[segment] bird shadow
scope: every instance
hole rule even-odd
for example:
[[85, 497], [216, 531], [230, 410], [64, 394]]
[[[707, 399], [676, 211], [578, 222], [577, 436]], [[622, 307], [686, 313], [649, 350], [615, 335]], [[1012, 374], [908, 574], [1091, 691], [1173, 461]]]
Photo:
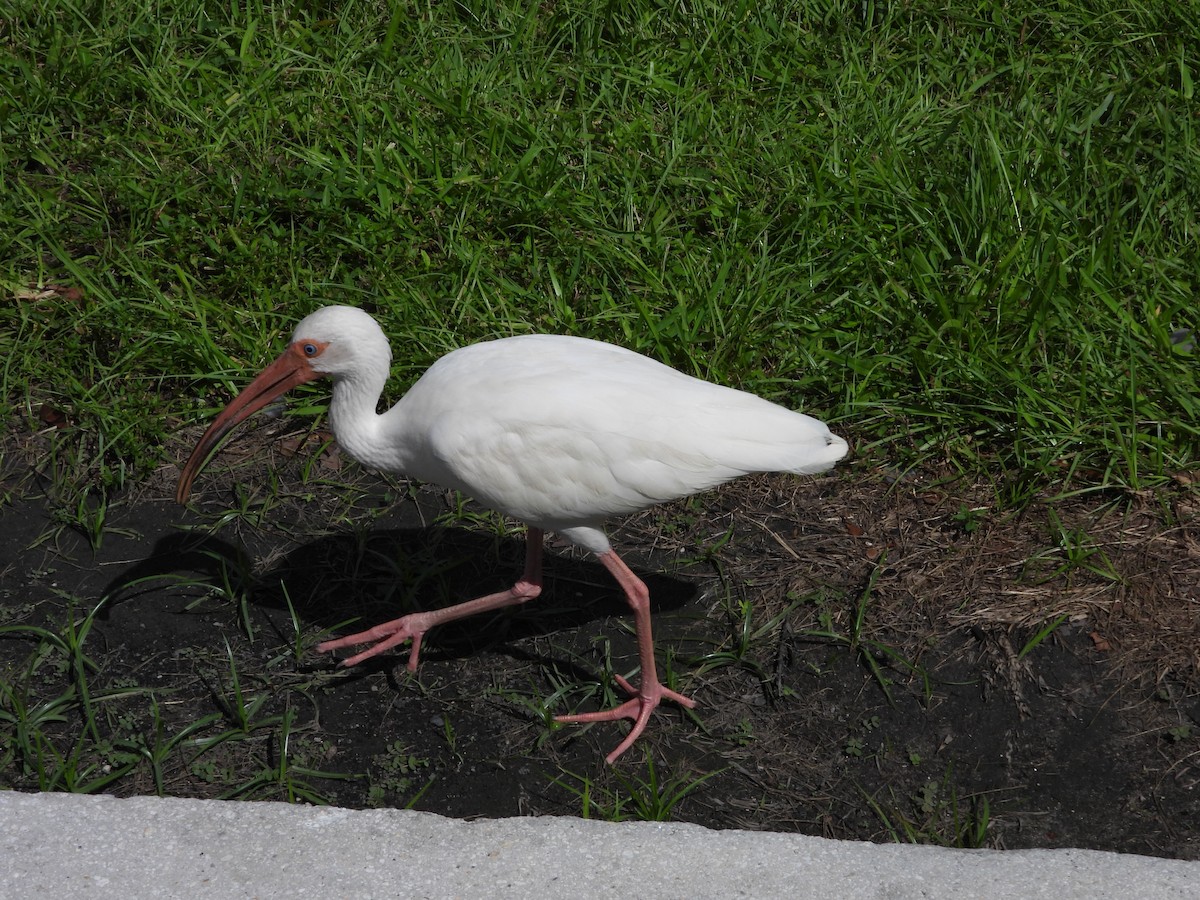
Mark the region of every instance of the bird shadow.
[[[523, 570], [525, 541], [456, 527], [403, 527], [340, 532], [313, 538], [278, 556], [261, 536], [250, 545], [199, 531], [175, 532], [159, 538], [148, 555], [119, 573], [104, 589], [106, 617], [122, 605], [142, 601], [159, 604], [164, 589], [173, 586], [187, 597], [186, 607], [175, 612], [224, 604], [276, 631], [285, 642], [295, 639], [289, 618], [331, 635], [361, 630], [410, 612], [443, 607], [509, 588]], [[431, 631], [422, 649], [422, 662], [465, 658], [484, 650], [496, 650], [518, 658], [522, 653], [513, 646], [527, 638], [580, 629], [606, 617], [627, 616], [631, 613], [620, 589], [598, 561], [546, 553], [543, 594], [534, 602], [461, 619]], [[656, 613], [681, 609], [696, 597], [696, 586], [668, 575], [642, 571]], [[408, 657], [406, 646], [362, 663], [361, 672], [389, 669]]]

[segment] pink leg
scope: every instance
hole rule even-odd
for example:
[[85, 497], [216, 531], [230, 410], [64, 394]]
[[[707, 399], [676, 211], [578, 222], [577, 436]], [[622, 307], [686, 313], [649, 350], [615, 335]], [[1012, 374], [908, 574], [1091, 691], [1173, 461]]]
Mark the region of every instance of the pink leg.
[[636, 691], [623, 677], [615, 676], [621, 688], [632, 695], [631, 699], [611, 709], [598, 712], [555, 717], [557, 721], [565, 723], [582, 723], [631, 718], [634, 723], [628, 735], [605, 760], [610, 765], [630, 747], [644, 730], [653, 711], [663, 699], [671, 700], [688, 708], [694, 708], [696, 702], [664, 687], [657, 678], [649, 606], [649, 592], [646, 586], [612, 550], [597, 556], [621, 586], [634, 613], [641, 671], [641, 686]]
[[407, 667], [410, 672], [417, 669], [421, 644], [424, 634], [433, 627], [478, 613], [524, 603], [540, 595], [542, 588], [542, 564], [543, 534], [540, 529], [529, 528], [527, 532], [527, 547], [524, 574], [510, 589], [438, 610], [410, 614], [352, 635], [323, 642], [317, 646], [317, 652], [325, 652], [349, 646], [375, 641], [374, 646], [343, 661], [342, 666], [349, 667], [386, 651], [408, 639], [412, 642]]

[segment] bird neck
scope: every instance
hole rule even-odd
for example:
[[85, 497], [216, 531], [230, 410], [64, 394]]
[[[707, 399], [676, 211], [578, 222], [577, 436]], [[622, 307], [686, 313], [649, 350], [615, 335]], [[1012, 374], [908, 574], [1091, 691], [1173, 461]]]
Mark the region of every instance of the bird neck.
[[334, 382], [331, 402], [328, 415], [330, 426], [339, 445], [348, 455], [368, 467], [389, 470], [394, 470], [398, 463], [397, 454], [402, 448], [385, 439], [382, 426], [382, 416], [376, 411], [387, 376], [385, 367], [375, 371], [367, 371], [337, 378]]

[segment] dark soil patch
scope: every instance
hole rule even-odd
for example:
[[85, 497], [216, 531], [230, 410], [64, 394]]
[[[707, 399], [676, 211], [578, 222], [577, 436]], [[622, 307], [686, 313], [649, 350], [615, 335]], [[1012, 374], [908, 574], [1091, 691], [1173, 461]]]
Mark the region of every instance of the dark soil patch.
[[[407, 805], [455, 817], [582, 813], [628, 818], [660, 812], [709, 826], [804, 832], [834, 837], [1010, 847], [1081, 847], [1200, 859], [1200, 711], [1197, 499], [1188, 485], [1149, 496], [1085, 497], [1026, 505], [1021, 515], [994, 511], [1004, 486], [973, 486], [918, 475], [895, 480], [851, 466], [823, 479], [755, 478], [615, 526], [613, 543], [652, 588], [660, 666], [700, 703], [693, 717], [671, 707], [657, 714], [644, 739], [611, 769], [602, 763], [627, 726], [550, 727], [549, 715], [600, 704], [610, 667], [627, 675], [637, 660], [621, 597], [601, 566], [571, 548], [551, 544], [546, 593], [535, 605], [431, 632], [416, 677], [393, 654], [344, 671], [310, 649], [323, 629], [346, 631], [352, 617], [368, 624], [506, 587], [522, 566], [520, 532], [438, 490], [381, 481], [304, 452], [279, 464], [277, 495], [259, 493], [267, 474], [206, 475], [198, 514], [168, 501], [174, 473], [105, 509], [103, 540], [94, 552], [77, 527], [80, 507], [49, 500], [24, 481], [0, 511], [0, 682], [1, 787], [27, 790], [56, 786], [32, 764], [15, 731], [18, 717], [70, 694], [76, 703], [60, 722], [48, 715], [42, 732], [61, 758], [76, 750], [89, 779], [123, 770], [108, 792], [326, 800], [346, 806]], [[87, 739], [78, 712], [77, 674], [35, 627], [61, 633], [106, 598], [86, 639], [87, 679], [98, 732]], [[238, 727], [237, 689], [252, 713], [237, 737], [214, 741]], [[169, 739], [207, 716], [212, 720], [169, 747]]]

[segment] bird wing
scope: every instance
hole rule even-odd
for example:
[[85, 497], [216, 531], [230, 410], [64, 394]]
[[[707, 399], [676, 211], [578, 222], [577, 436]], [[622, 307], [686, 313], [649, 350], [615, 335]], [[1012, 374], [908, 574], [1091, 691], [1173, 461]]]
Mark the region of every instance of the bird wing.
[[411, 474], [463, 490], [481, 502], [535, 525], [558, 530], [581, 524], [597, 525], [606, 518], [698, 492], [752, 471], [821, 472], [844, 454], [845, 445], [816, 420], [745, 393], [698, 380], [638, 354], [608, 344], [557, 336], [528, 336], [474, 345], [442, 358], [403, 400], [424, 436], [430, 471]]

